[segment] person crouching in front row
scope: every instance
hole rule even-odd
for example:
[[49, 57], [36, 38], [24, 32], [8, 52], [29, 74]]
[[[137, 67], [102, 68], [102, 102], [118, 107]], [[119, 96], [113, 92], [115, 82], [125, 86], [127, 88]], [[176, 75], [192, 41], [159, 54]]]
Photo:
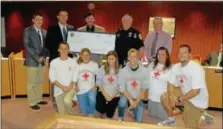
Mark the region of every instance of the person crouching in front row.
[[117, 78], [119, 70], [119, 67], [117, 55], [115, 51], [110, 51], [106, 56], [107, 60], [106, 64], [101, 67], [97, 73], [96, 79], [96, 83], [99, 88], [99, 91], [96, 98], [96, 110], [101, 114], [101, 118], [105, 118], [105, 114], [107, 117], [107, 118], [112, 119], [116, 110], [119, 100], [119, 89], [117, 83]]
[[[75, 82], [77, 83], [76, 87], [77, 99], [80, 106], [80, 108], [82, 112], [85, 116], [94, 117], [96, 110], [95, 105], [96, 107], [96, 97], [97, 93], [95, 81], [96, 72], [98, 71], [99, 67], [97, 63], [93, 61], [90, 60], [91, 54], [90, 50], [87, 48], [83, 48], [80, 53], [80, 56], [77, 61], [78, 67], [78, 73], [76, 77], [75, 78]], [[75, 100], [75, 96], [73, 99]]]
[[139, 52], [135, 49], [130, 49], [128, 52], [128, 58], [129, 62], [120, 72], [118, 79], [118, 84], [120, 88], [120, 93], [121, 91], [122, 95], [120, 95], [120, 99], [118, 107], [118, 112], [119, 120], [121, 120], [122, 121], [124, 116], [125, 108], [129, 105], [131, 110], [133, 110], [134, 114], [135, 121], [140, 122], [142, 122], [143, 118], [143, 104], [142, 99], [144, 95], [144, 93], [147, 89], [149, 84], [148, 80], [149, 80], [148, 74], [147, 70], [138, 59], [139, 59]]
[[63, 42], [62, 41], [59, 45], [59, 49], [60, 57], [57, 58], [51, 61], [50, 65], [49, 76], [51, 82], [55, 88], [54, 89], [54, 95], [58, 109], [59, 114], [65, 115], [66, 114], [72, 114], [72, 108], [73, 102], [72, 104], [72, 99], [75, 94], [75, 83], [73, 80], [74, 74], [77, 74], [77, 66], [75, 62], [69, 57], [68, 56], [69, 45], [67, 43]]

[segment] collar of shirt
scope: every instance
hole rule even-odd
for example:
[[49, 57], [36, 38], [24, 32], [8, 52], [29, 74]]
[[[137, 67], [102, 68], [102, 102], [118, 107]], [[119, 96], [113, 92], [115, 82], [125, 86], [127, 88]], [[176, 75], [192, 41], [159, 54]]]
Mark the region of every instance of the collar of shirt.
[[128, 32], [132, 30], [134, 28], [130, 27], [128, 30], [124, 30], [123, 28], [121, 29], [125, 32]]
[[154, 31], [154, 36], [156, 33], [160, 34], [164, 31], [160, 30], [162, 31]]
[[34, 25], [34, 27], [37, 33], [38, 33], [39, 30], [40, 33], [41, 36], [41, 28], [39, 29]]
[[67, 27], [65, 23], [65, 25], [63, 25], [60, 23], [58, 23], [61, 30], [63, 33], [63, 28], [64, 26], [66, 31], [67, 31]]
[[86, 27], [86, 31], [90, 32], [94, 32], [95, 30], [95, 26], [94, 25], [90, 28], [87, 24]]

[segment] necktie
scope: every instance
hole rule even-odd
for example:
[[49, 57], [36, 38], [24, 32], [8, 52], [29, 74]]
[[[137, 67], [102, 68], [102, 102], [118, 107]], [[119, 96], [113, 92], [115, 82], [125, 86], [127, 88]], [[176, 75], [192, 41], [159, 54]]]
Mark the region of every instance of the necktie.
[[40, 32], [40, 30], [38, 30], [38, 33], [39, 39], [41, 43], [41, 47], [43, 47], [43, 44]]
[[67, 34], [65, 26], [64, 26], [62, 30], [63, 32], [63, 40], [66, 41], [67, 39]]
[[153, 57], [155, 55], [156, 51], [156, 45], [158, 37], [158, 33], [156, 31], [155, 37], [152, 43], [151, 52], [151, 56]]

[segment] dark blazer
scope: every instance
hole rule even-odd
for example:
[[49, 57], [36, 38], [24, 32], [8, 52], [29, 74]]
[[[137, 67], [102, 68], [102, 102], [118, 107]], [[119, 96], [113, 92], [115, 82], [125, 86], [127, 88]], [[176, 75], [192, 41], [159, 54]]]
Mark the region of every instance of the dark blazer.
[[[48, 28], [46, 39], [46, 48], [49, 50], [50, 54], [50, 58], [49, 60], [50, 62], [54, 59], [58, 57], [59, 55], [58, 51], [59, 43], [63, 41], [63, 38], [62, 33], [60, 29], [59, 24], [52, 26]], [[67, 25], [67, 31], [71, 30], [75, 30], [73, 26], [69, 25]], [[69, 56], [71, 56], [70, 54]]]
[[[41, 29], [41, 30], [43, 41], [43, 47], [41, 47], [42, 44], [39, 38], [39, 36], [37, 32], [34, 27], [35, 26], [31, 26], [27, 28], [25, 28], [23, 36], [23, 40], [24, 46], [27, 52], [25, 59], [25, 66], [38, 67], [39, 65], [38, 59], [42, 56], [45, 58], [48, 56], [48, 51], [45, 47], [46, 31], [47, 30]], [[45, 63], [42, 63], [42, 67], [44, 64]]]
[[[206, 61], [205, 59], [204, 65], [209, 66], [216, 66], [218, 62], [218, 60], [219, 52], [211, 52], [211, 54], [210, 52]], [[221, 58], [220, 66], [222, 66], [223, 65], [223, 61]]]

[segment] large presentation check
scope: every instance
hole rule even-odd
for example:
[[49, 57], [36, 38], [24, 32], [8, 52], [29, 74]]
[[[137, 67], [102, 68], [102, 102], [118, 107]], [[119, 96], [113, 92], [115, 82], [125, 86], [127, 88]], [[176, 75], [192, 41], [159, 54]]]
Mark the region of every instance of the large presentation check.
[[114, 50], [115, 45], [116, 35], [115, 34], [101, 33], [82, 32], [76, 31], [68, 31], [68, 34], [67, 41], [70, 47], [70, 52], [80, 52], [82, 48], [88, 48], [90, 49], [92, 53], [97, 54], [107, 54], [110, 50]]

